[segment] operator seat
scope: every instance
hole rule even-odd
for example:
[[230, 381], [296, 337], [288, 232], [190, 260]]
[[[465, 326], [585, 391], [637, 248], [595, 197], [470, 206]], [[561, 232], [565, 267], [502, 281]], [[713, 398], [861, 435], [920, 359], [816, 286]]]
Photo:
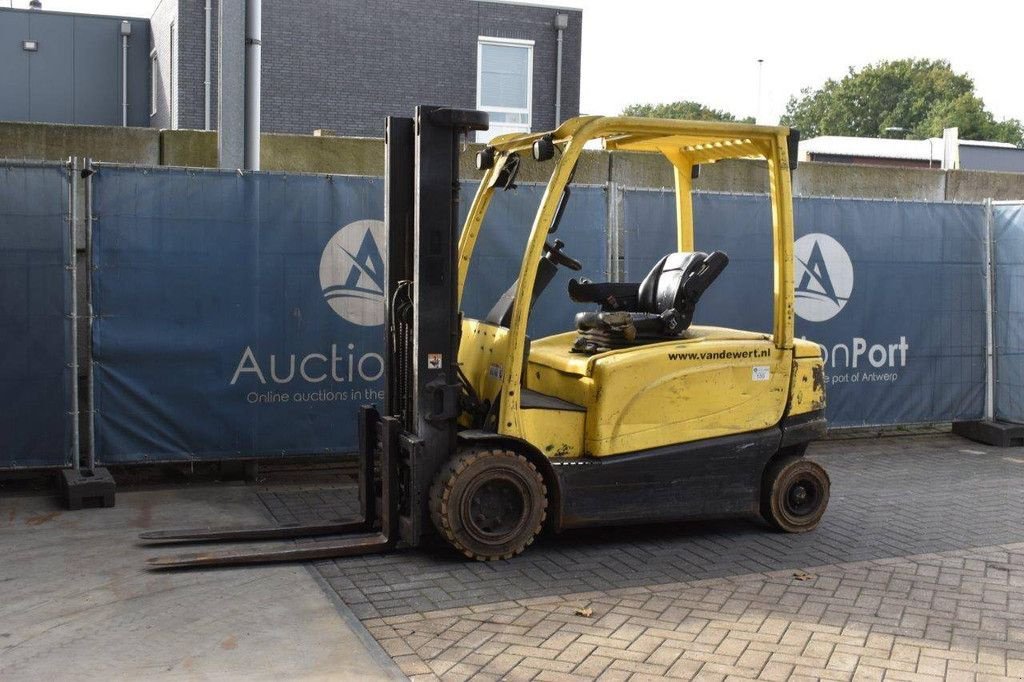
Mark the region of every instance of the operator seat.
[[641, 283], [593, 283], [572, 279], [569, 284], [569, 294], [573, 301], [599, 303], [602, 311], [578, 313], [575, 319], [578, 336], [572, 350], [579, 353], [592, 354], [608, 350], [678, 337], [689, 327], [699, 298], [729, 263], [727, 255], [719, 250], [708, 254], [701, 252], [679, 252], [668, 254], [658, 261]]

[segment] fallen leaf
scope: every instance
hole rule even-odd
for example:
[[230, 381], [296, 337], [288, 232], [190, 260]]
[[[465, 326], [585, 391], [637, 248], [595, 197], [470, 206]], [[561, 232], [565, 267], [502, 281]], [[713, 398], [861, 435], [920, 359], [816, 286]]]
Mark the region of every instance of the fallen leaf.
[[593, 609], [588, 606], [580, 606], [575, 609], [575, 615], [590, 618], [593, 614]]
[[802, 581], [806, 581], [814, 579], [813, 575], [800, 571], [793, 573], [793, 577], [797, 580]]

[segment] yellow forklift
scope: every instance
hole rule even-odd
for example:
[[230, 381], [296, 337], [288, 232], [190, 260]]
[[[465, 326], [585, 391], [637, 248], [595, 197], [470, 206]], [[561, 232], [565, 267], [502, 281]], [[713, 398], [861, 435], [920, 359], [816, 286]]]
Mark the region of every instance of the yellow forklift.
[[[552, 132], [500, 135], [476, 156], [483, 180], [459, 232], [459, 150], [465, 134], [488, 127], [484, 112], [422, 106], [413, 117], [387, 119], [385, 221], [388, 234], [385, 405], [360, 409], [360, 515], [353, 519], [264, 528], [214, 528], [143, 533], [146, 543], [280, 540], [314, 536], [339, 536], [312, 543], [254, 550], [202, 552], [150, 559], [153, 568], [168, 568], [330, 558], [386, 551], [399, 542], [416, 547], [436, 535], [471, 560], [509, 559], [523, 551], [546, 526], [552, 533], [576, 527], [756, 515], [786, 533], [815, 529], [827, 506], [830, 484], [826, 471], [803, 456], [808, 443], [825, 434], [823, 360], [818, 344], [794, 338], [793, 225], [791, 183], [798, 133], [788, 128], [729, 123], [591, 116], [571, 119]], [[572, 178], [585, 145], [597, 140], [608, 150], [660, 154], [674, 167], [678, 250], [661, 257], [639, 283], [570, 281], [566, 296], [590, 309], [575, 315], [573, 331], [533, 340], [526, 333], [532, 307], [559, 268], [582, 269], [561, 240], [551, 240], [571, 196]], [[773, 216], [774, 310], [771, 330], [753, 331], [691, 325], [698, 299], [729, 263], [726, 253], [694, 251], [691, 189], [700, 165], [738, 157], [766, 160]], [[464, 316], [459, 310], [475, 248], [494, 193], [514, 186], [522, 157], [551, 165], [550, 179], [530, 230], [517, 279], [482, 320]]]

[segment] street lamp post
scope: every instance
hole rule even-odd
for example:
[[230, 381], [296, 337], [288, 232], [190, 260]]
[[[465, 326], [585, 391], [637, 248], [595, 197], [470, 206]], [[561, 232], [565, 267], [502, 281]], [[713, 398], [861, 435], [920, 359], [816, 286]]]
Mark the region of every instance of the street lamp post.
[[755, 123], [760, 123], [762, 116], [762, 87], [763, 67], [764, 59], [758, 57], [757, 62], [758, 66], [757, 87], [757, 98], [755, 118]]

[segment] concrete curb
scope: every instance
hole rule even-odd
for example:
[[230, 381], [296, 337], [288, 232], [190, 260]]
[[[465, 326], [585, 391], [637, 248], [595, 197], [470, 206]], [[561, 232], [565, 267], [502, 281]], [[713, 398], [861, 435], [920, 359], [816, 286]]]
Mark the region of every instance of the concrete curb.
[[[322, 577], [311, 562], [303, 562], [303, 567], [320, 589], [322, 593], [332, 605], [342, 620], [358, 638], [373, 661], [380, 667], [381, 671], [391, 679], [404, 681], [409, 679], [370, 633], [358, 618], [330, 586], [326, 579]], [[261, 495], [256, 491], [255, 496], [264, 515], [272, 523], [278, 523], [271, 511], [265, 504]]]
[[304, 567], [320, 588], [323, 593], [334, 606], [339, 615], [358, 637], [374, 661], [379, 664], [383, 673], [396, 680], [405, 680], [409, 679], [355, 615], [314, 567], [312, 563], [307, 562]]

